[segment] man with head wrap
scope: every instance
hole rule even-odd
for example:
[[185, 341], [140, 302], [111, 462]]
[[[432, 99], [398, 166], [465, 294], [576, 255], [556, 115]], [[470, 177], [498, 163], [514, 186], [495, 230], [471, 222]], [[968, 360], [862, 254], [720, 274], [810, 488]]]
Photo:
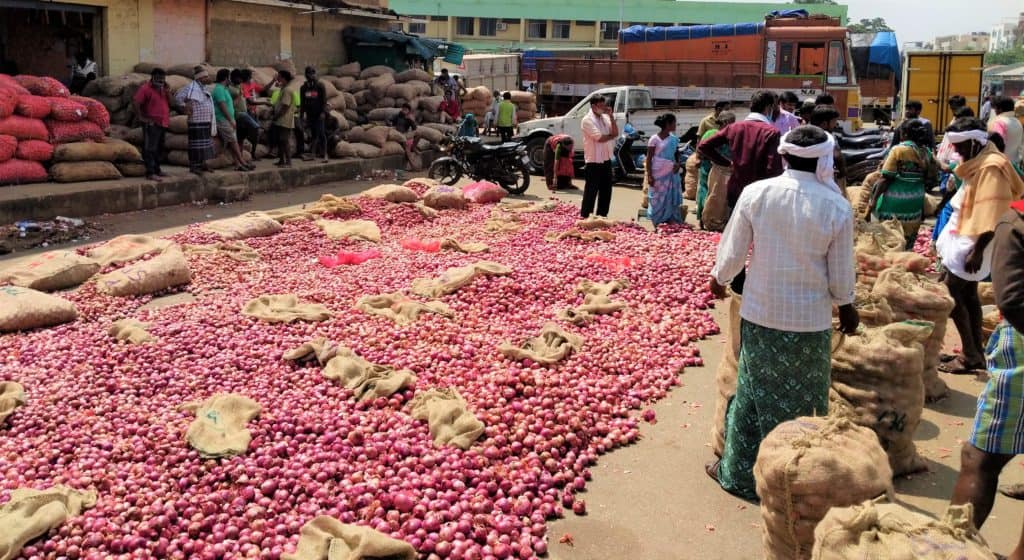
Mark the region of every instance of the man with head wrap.
[[834, 179], [834, 138], [815, 126], [800, 126], [783, 137], [778, 148], [789, 166], [780, 176], [754, 182], [743, 189], [721, 240], [709, 285], [717, 298], [726, 296], [726, 288], [743, 268], [753, 246], [740, 313], [742, 323], [736, 394], [728, 405], [725, 446], [720, 463], [708, 464], [708, 473], [726, 490], [743, 498], [756, 499], [752, 470], [761, 441], [778, 424], [798, 417], [827, 414], [831, 364], [830, 355], [833, 304], [839, 306], [840, 331], [854, 333], [860, 320], [854, 306], [853, 212]]

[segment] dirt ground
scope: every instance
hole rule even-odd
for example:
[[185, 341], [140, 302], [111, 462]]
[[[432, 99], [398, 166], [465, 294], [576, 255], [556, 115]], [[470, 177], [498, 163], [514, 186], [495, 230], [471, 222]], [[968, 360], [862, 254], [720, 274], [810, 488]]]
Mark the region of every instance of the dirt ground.
[[[655, 406], [657, 424], [643, 424], [641, 442], [602, 457], [593, 470], [593, 480], [581, 497], [587, 501], [588, 514], [580, 517], [572, 514], [550, 525], [549, 557], [555, 560], [600, 560], [632, 558], [650, 560], [720, 559], [729, 560], [761, 558], [761, 520], [758, 508], [721, 491], [704, 473], [704, 464], [713, 457], [708, 443], [716, 392], [714, 374], [724, 347], [724, 338], [716, 335], [700, 344], [706, 367], [687, 369], [681, 376], [681, 385]], [[943, 376], [952, 389], [949, 397], [926, 408], [915, 438], [930, 467], [929, 472], [896, 480], [897, 499], [907, 507], [935, 516], [943, 515], [959, 468], [959, 449], [963, 438], [968, 438], [977, 396], [984, 384], [971, 377]], [[103, 230], [78, 244], [93, 243], [124, 233], [168, 234], [191, 223], [235, 215], [246, 211], [282, 208], [312, 202], [325, 192], [348, 196], [375, 185], [378, 181], [352, 181], [275, 193], [261, 194], [246, 202], [224, 205], [181, 206], [113, 216], [102, 216], [91, 220]], [[998, 495], [994, 510], [981, 533], [998, 553], [1008, 553], [1017, 540], [1024, 517], [1024, 504]], [[625, 220], [636, 219], [641, 191], [616, 186], [612, 203], [612, 217]], [[1002, 483], [1024, 482], [1024, 459], [1017, 459], [1006, 468]], [[541, 177], [534, 177], [527, 198], [548, 196]], [[10, 264], [45, 249], [0, 256], [0, 267]], [[579, 204], [582, 190], [557, 195], [563, 201]], [[713, 312], [716, 319], [722, 324], [724, 304]], [[955, 330], [951, 324], [949, 346], [956, 345]]]

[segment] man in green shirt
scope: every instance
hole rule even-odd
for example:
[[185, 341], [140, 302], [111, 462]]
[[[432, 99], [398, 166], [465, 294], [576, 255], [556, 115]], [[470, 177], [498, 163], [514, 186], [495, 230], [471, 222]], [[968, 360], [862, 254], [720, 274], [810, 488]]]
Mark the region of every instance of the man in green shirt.
[[247, 100], [242, 90], [243, 78], [243, 72], [237, 68], [230, 72], [230, 82], [228, 89], [233, 100], [236, 126], [240, 148], [244, 149], [245, 140], [249, 141], [251, 148], [251, 160], [255, 162], [255, 154], [261, 128], [258, 122], [249, 112]]
[[513, 134], [513, 128], [517, 123], [516, 106], [512, 103], [510, 91], [503, 94], [503, 101], [498, 105], [497, 124], [497, 128], [502, 142], [509, 142]]
[[291, 153], [289, 149], [289, 137], [292, 133], [295, 126], [296, 92], [285, 89], [294, 77], [286, 70], [280, 70], [277, 76], [277, 83], [279, 88], [274, 105], [272, 134], [278, 148], [279, 160], [276, 165], [280, 167], [291, 167]]
[[235, 171], [248, 171], [256, 168], [250, 164], [245, 163], [240, 149], [236, 131], [235, 108], [228, 86], [230, 82], [230, 69], [220, 69], [217, 74], [215, 86], [211, 94], [214, 105], [214, 111], [218, 135], [224, 148], [231, 156], [235, 164]]

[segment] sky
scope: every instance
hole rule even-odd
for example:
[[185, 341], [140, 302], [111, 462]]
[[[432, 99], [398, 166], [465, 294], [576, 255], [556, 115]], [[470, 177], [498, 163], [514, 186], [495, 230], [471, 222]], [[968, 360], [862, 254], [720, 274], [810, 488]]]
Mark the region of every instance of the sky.
[[936, 36], [959, 34], [974, 31], [988, 31], [999, 23], [1009, 23], [1016, 20], [1018, 13], [1024, 12], [1024, 3], [1020, 0], [982, 0], [973, 2], [956, 0], [839, 0], [848, 6], [849, 21], [858, 21], [863, 18], [883, 17], [895, 31], [900, 42], [921, 41], [930, 41]]

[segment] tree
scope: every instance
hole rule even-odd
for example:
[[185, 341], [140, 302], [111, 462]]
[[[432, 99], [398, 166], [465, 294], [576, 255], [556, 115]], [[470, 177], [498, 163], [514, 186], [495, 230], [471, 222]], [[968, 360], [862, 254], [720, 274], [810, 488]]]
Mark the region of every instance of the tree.
[[1019, 46], [1013, 48], [995, 52], [986, 53], [984, 61], [986, 65], [1004, 65], [1009, 64], [1024, 63], [1024, 46]]
[[894, 31], [886, 22], [882, 17], [877, 17], [870, 19], [864, 18], [860, 19], [858, 23], [854, 23], [848, 24], [848, 30], [852, 33], [867, 33], [889, 31]]

